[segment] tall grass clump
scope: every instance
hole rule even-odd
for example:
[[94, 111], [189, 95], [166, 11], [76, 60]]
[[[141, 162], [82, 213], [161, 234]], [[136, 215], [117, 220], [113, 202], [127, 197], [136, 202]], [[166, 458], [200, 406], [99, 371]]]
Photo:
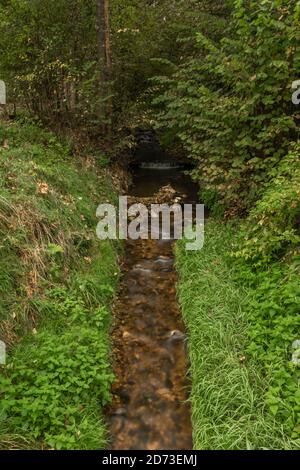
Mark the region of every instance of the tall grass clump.
[[286, 449], [298, 447], [285, 431], [284, 426], [276, 417], [269, 413], [265, 398], [272, 378], [264, 373], [261, 363], [252, 358], [247, 349], [250, 343], [249, 332], [251, 325], [248, 316], [249, 306], [254, 294], [247, 282], [241, 284], [237, 279], [236, 267], [228, 255], [231, 250], [235, 231], [228, 225], [212, 221], [207, 224], [205, 246], [200, 252], [185, 251], [184, 243], [179, 243], [176, 251], [179, 276], [178, 293], [185, 322], [187, 326], [192, 385], [191, 396], [194, 445], [196, 449]]

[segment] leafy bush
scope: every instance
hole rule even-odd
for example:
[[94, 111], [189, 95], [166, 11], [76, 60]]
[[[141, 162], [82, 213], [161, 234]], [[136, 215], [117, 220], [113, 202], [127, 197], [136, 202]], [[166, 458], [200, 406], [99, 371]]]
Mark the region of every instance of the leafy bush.
[[204, 34], [198, 32], [194, 49], [190, 57], [168, 77], [158, 77], [156, 83], [160, 88], [160, 93], [153, 102], [158, 109], [157, 126], [180, 139], [196, 166], [193, 175], [204, 189], [216, 191], [220, 202], [230, 210], [230, 215], [245, 213], [258, 198], [265, 183], [269, 181], [270, 169], [278, 167], [283, 157], [288, 153], [291, 143], [299, 138], [298, 117], [297, 107], [292, 105], [292, 81], [298, 79], [300, 60], [299, 50], [295, 46], [299, 40], [300, 2], [285, 0], [278, 1], [236, 0], [230, 28], [220, 43], [214, 42]]
[[297, 264], [288, 265], [280, 263], [275, 263], [262, 270], [254, 271], [243, 264], [236, 266], [236, 279], [241, 286], [248, 282], [249, 287], [248, 300], [245, 309], [249, 323], [247, 353], [251, 357], [263, 368], [269, 383], [268, 389], [265, 395], [265, 400], [271, 414], [281, 421], [287, 435], [300, 440], [299, 387], [300, 370], [297, 361], [292, 363], [293, 344], [299, 337], [300, 319], [299, 315], [300, 301], [300, 288], [299, 281], [300, 265], [299, 260]]
[[[18, 350], [13, 359], [8, 362], [4, 376], [0, 379], [2, 396], [1, 409], [1, 419], [9, 415], [10, 424], [18, 431], [32, 434], [35, 439], [44, 438], [47, 445], [60, 449], [72, 449], [80, 447], [80, 440], [91, 427], [95, 430], [95, 415], [90, 418], [85, 409], [91, 398], [103, 406], [110, 399], [110, 387], [113, 378], [107, 358], [108, 352], [107, 329], [109, 315], [106, 308], [99, 308], [94, 312], [89, 312], [78, 298], [69, 296], [66, 290], [61, 290], [59, 296], [52, 300], [51, 313], [56, 316], [58, 324], [68, 323], [69, 327], [58, 334], [56, 326], [53, 332], [48, 328], [38, 332]], [[103, 438], [100, 431], [100, 446]]]
[[262, 197], [251, 211], [242, 228], [236, 249], [235, 256], [247, 260], [256, 265], [266, 264], [279, 257], [288, 254], [294, 258], [299, 257], [300, 237], [299, 226], [300, 210], [300, 149], [298, 145], [297, 147], [281, 160], [279, 167], [271, 171], [272, 178], [265, 189]]

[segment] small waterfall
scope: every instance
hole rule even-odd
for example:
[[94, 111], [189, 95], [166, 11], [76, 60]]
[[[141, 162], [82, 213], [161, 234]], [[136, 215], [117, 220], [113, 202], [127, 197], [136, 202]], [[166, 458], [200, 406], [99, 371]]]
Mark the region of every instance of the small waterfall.
[[162, 170], [179, 169], [184, 167], [184, 165], [182, 165], [177, 162], [172, 162], [168, 161], [166, 162], [158, 161], [156, 162], [141, 162], [139, 165], [140, 168], [145, 169], [158, 170]]

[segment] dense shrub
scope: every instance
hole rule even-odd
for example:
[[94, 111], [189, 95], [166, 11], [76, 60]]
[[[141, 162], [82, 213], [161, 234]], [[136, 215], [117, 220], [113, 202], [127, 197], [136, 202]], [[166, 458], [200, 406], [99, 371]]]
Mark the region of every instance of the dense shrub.
[[299, 78], [300, 58], [299, 50], [296, 46], [300, 38], [300, 2], [287, 0], [275, 1], [267, 0], [263, 2], [253, 0], [249, 2], [236, 0], [230, 29], [219, 44], [199, 33], [196, 38], [196, 47], [192, 56], [169, 77], [159, 77], [156, 81], [162, 91], [153, 103], [160, 109], [156, 126], [177, 136], [184, 145], [188, 154], [196, 163], [194, 176], [206, 190], [216, 191], [221, 204], [232, 213], [244, 213], [259, 196], [265, 184], [270, 179], [270, 170], [277, 167], [290, 148], [290, 144], [299, 137], [297, 107], [292, 104], [292, 82]]
[[249, 260], [256, 265], [263, 265], [283, 256], [290, 256], [295, 259], [299, 258], [300, 236], [300, 165], [299, 161], [300, 153], [300, 149], [298, 145], [282, 159], [278, 167], [271, 170], [270, 175], [271, 178], [265, 189], [262, 197], [251, 211], [248, 217], [242, 226], [235, 256], [245, 260]]

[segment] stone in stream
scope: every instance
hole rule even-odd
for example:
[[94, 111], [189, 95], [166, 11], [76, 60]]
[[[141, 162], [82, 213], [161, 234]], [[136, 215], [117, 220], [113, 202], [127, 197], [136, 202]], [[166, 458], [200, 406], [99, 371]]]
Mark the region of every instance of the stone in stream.
[[165, 257], [161, 256], [162, 257], [159, 257], [154, 261], [156, 265], [161, 266], [164, 268], [169, 267], [167, 268], [172, 268], [174, 264], [174, 263], [173, 259], [169, 257]]
[[118, 408], [113, 414], [116, 416], [125, 416], [127, 414], [127, 410], [124, 408]]
[[185, 341], [186, 339], [186, 335], [180, 331], [178, 330], [174, 330], [170, 332], [168, 336], [168, 341], [171, 342], [178, 342]]

